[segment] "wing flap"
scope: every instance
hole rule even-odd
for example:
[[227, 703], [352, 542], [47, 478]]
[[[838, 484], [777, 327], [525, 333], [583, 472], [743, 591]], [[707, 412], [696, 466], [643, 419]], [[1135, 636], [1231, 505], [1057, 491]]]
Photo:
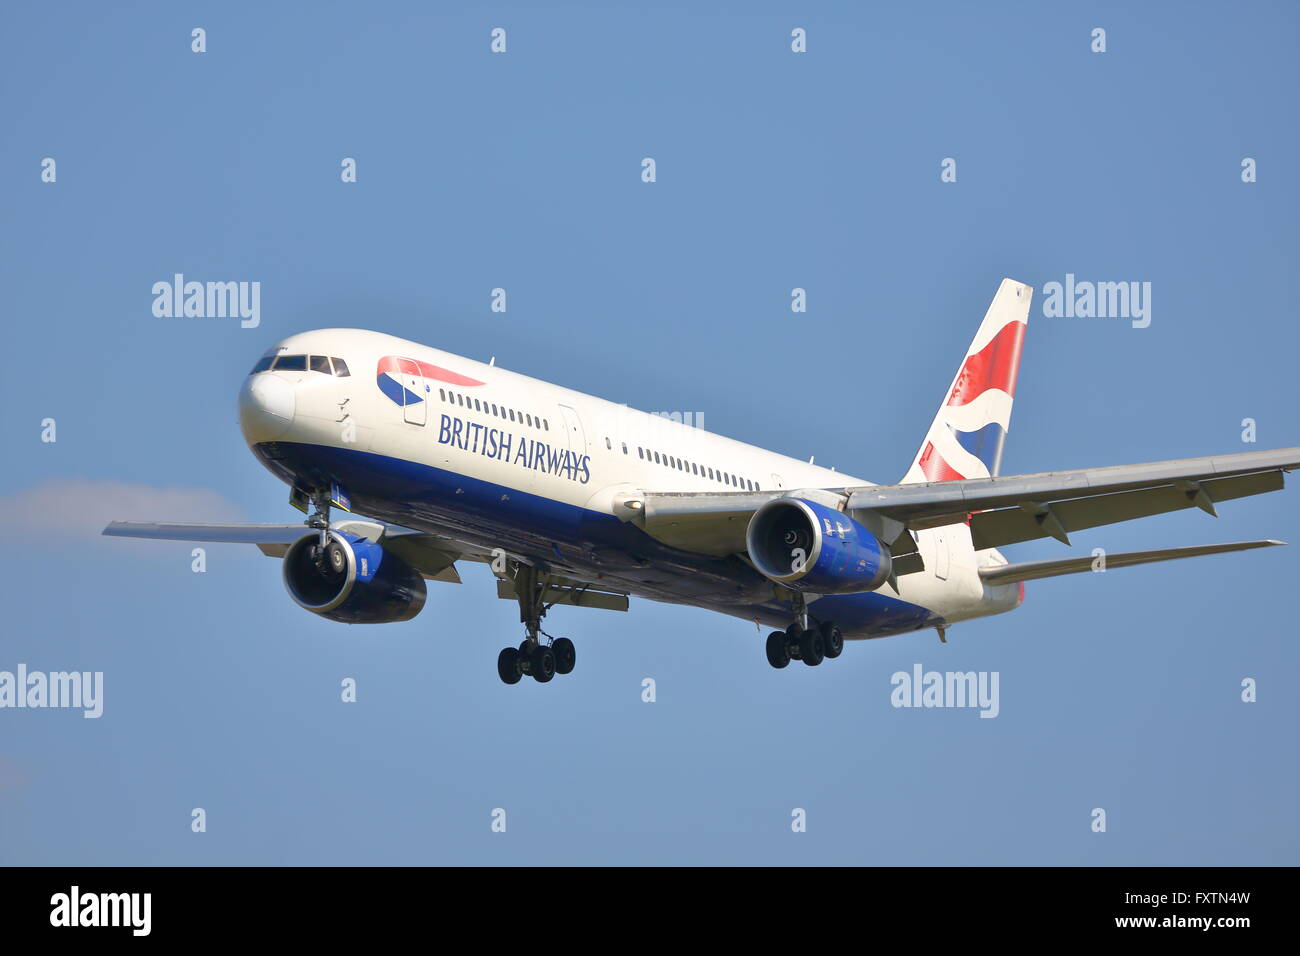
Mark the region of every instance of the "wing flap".
[[[567, 605], [627, 612], [629, 606], [629, 595], [619, 592], [599, 591], [590, 589], [587, 585], [571, 586], [548, 582], [539, 595], [541, 602], [552, 605]], [[517, 601], [517, 593], [513, 581], [498, 578], [497, 583], [498, 598]]]
[[[1002, 585], [1093, 570], [1096, 558], [1089, 556], [1055, 560], [1036, 561], [981, 568], [979, 574], [982, 580], [991, 585]], [[1107, 569], [1267, 547], [1285, 545], [1283, 541], [1269, 539], [1223, 544], [1195, 546], [1105, 555], [1104, 560]]]

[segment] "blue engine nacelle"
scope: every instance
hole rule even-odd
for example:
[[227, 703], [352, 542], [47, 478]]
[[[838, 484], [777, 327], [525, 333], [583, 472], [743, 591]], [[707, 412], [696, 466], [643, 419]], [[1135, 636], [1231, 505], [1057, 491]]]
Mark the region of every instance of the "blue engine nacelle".
[[746, 535], [749, 557], [757, 569], [770, 579], [797, 590], [825, 594], [866, 592], [879, 588], [892, 573], [892, 560], [889, 552], [869, 530], [839, 511], [800, 498], [776, 498], [760, 507], [751, 518]]
[[284, 582], [291, 596], [301, 607], [332, 620], [348, 623], [388, 623], [410, 620], [423, 608], [426, 597], [425, 579], [409, 565], [376, 542], [331, 530], [327, 546], [322, 551], [318, 533], [310, 533], [290, 546], [283, 559]]

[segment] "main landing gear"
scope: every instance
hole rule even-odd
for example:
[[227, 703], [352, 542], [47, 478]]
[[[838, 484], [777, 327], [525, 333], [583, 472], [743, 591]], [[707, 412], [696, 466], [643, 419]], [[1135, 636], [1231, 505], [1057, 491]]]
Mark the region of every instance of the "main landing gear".
[[768, 662], [775, 668], [784, 668], [793, 660], [802, 660], [807, 666], [817, 666], [825, 659], [835, 659], [843, 652], [844, 640], [839, 627], [830, 621], [806, 628], [795, 622], [785, 631], [774, 631], [769, 636], [765, 645]]
[[766, 653], [769, 663], [775, 668], [784, 668], [793, 660], [802, 660], [807, 666], [817, 666], [825, 659], [839, 658], [843, 650], [844, 640], [840, 628], [828, 620], [815, 624], [810, 622], [804, 598], [800, 594], [795, 600], [796, 620], [784, 631], [773, 631], [766, 641]]
[[[517, 684], [525, 674], [540, 683], [550, 682], [556, 674], [569, 674], [576, 666], [576, 648], [569, 638], [551, 638], [541, 628], [541, 621], [550, 606], [543, 602], [541, 596], [545, 592], [546, 582], [534, 567], [520, 563], [514, 567], [513, 581], [520, 608], [520, 621], [525, 625], [526, 637], [517, 648], [508, 646], [499, 653], [497, 666], [500, 679], [507, 684]], [[550, 643], [542, 643], [542, 637], [546, 637]]]

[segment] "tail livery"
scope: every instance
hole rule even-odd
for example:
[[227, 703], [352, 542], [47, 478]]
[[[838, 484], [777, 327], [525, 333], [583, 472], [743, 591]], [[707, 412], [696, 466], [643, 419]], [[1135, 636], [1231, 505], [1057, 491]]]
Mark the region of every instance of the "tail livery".
[[1009, 278], [1004, 278], [948, 391], [945, 403], [940, 407], [903, 482], [930, 482], [998, 476], [1003, 448], [1009, 425], [1023, 339], [1033, 292], [1031, 287]]

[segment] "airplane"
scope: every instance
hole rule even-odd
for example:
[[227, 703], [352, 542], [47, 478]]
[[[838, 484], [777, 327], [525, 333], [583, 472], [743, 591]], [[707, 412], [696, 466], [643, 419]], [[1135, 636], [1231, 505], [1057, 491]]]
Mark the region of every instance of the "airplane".
[[[543, 617], [556, 605], [626, 611], [631, 597], [708, 609], [767, 626], [766, 658], [777, 669], [797, 659], [810, 667], [840, 656], [846, 642], [935, 629], [941, 642], [955, 623], [1010, 611], [1023, 604], [1025, 581], [1094, 570], [1095, 556], [1011, 563], [998, 548], [1050, 536], [1069, 546], [1072, 532], [1193, 507], [1214, 515], [1219, 502], [1279, 490], [1285, 474], [1300, 465], [1300, 447], [1106, 467], [1005, 476], [1000, 471], [1033, 289], [1011, 278], [1003, 279], [908, 470], [898, 484], [877, 484], [478, 361], [370, 330], [326, 329], [292, 335], [260, 357], [238, 393], [239, 425], [254, 456], [290, 489], [290, 503], [309, 517], [292, 524], [199, 524], [111, 522], [104, 535], [252, 545], [281, 560], [284, 585], [298, 606], [335, 622], [407, 622], [424, 607], [427, 581], [460, 583], [459, 562], [482, 562], [492, 568], [499, 597], [517, 602], [524, 640], [498, 653], [498, 677], [507, 684], [571, 673], [577, 661], [574, 643], [543, 630]], [[1281, 545], [1270, 539], [1106, 555], [1109, 568]]]

